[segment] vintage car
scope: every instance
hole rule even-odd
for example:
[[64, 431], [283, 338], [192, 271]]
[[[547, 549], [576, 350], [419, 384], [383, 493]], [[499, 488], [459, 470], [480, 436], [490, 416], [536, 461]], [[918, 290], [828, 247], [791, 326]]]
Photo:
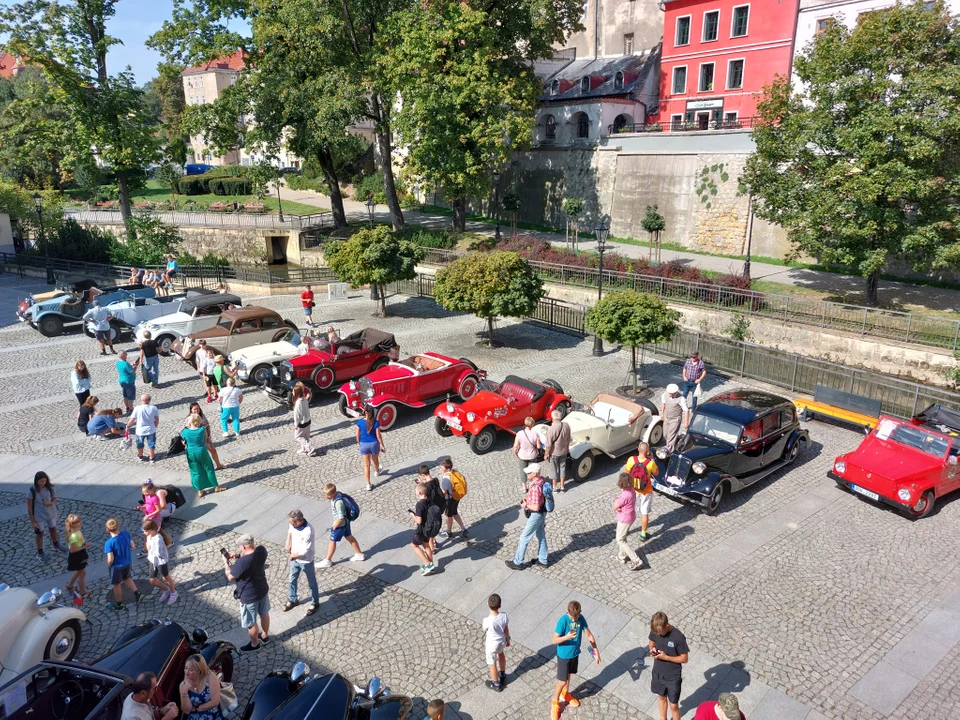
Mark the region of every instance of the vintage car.
[[89, 289], [81, 292], [61, 295], [45, 301], [36, 303], [17, 312], [20, 321], [28, 323], [39, 330], [44, 336], [51, 337], [61, 334], [66, 324], [82, 322], [82, 317], [92, 306], [92, 300], [96, 299], [102, 307], [116, 301], [155, 297], [156, 293], [154, 288], [141, 286], [97, 288], [103, 291], [94, 297], [90, 293]]
[[127, 630], [108, 653], [90, 665], [71, 662], [41, 662], [0, 688], [0, 698], [4, 699], [0, 716], [7, 720], [119, 720], [124, 699], [130, 693], [133, 680], [140, 672], [151, 671], [158, 677], [158, 687], [150, 702], [161, 707], [169, 701], [179, 702], [179, 685], [183, 678], [184, 665], [188, 656], [195, 653], [203, 655], [211, 669], [224, 681], [232, 683], [235, 648], [228, 642], [207, 642], [207, 634], [200, 628], [193, 630], [193, 642], [182, 627], [175, 622], [154, 620]]
[[226, 356], [235, 351], [258, 344], [275, 342], [283, 338], [289, 329], [298, 330], [293, 322], [286, 320], [274, 310], [256, 306], [246, 306], [225, 311], [219, 317], [214, 326], [174, 340], [171, 350], [182, 359], [196, 366], [195, 356], [198, 349], [200, 340], [205, 340], [208, 349], [213, 349], [215, 354]]
[[960, 412], [934, 404], [911, 418], [910, 422], [915, 425], [924, 426], [951, 437], [960, 437]]
[[477, 392], [480, 381], [486, 377], [486, 373], [480, 370], [470, 361], [464, 358], [457, 359], [432, 352], [427, 352], [420, 355], [411, 356], [402, 361], [390, 362], [356, 381], [347, 382], [338, 390], [341, 394], [339, 405], [341, 411], [346, 417], [360, 418], [365, 405], [375, 408], [381, 430], [388, 430], [396, 422], [399, 406], [421, 408], [449, 398], [451, 394], [457, 394], [465, 402]]
[[31, 305], [42, 302], [64, 295], [75, 294], [79, 294], [88, 289], [97, 285], [97, 281], [91, 278], [75, 275], [57, 280], [57, 285], [55, 289], [33, 294], [21, 300], [18, 304], [18, 316]]
[[435, 411], [435, 430], [442, 436], [456, 435], [467, 439], [470, 447], [477, 454], [484, 454], [493, 448], [498, 430], [515, 434], [522, 427], [526, 417], [531, 416], [537, 421], [547, 419], [555, 409], [566, 415], [572, 404], [571, 398], [564, 394], [560, 385], [554, 380], [546, 379], [540, 383], [510, 375], [500, 384], [485, 381], [478, 392], [469, 399], [459, 404], [451, 402], [442, 403]]
[[331, 345], [327, 344], [323, 350], [311, 349], [304, 355], [299, 355], [280, 363], [273, 378], [263, 389], [267, 396], [281, 404], [289, 404], [293, 387], [298, 382], [303, 382], [314, 390], [325, 391], [330, 389], [338, 379], [342, 382], [361, 377], [396, 359], [399, 348], [392, 334], [371, 328], [355, 332]]
[[224, 293], [216, 293], [191, 298], [182, 302], [175, 312], [138, 324], [135, 329], [135, 338], [138, 343], [143, 341], [145, 331], [150, 331], [153, 339], [159, 343], [161, 352], [165, 355], [170, 353], [173, 342], [177, 339], [216, 325], [221, 314], [229, 309], [242, 306], [242, 300], [238, 296]]
[[960, 439], [937, 432], [929, 427], [919, 426], [887, 416], [881, 416], [877, 426], [866, 436], [857, 449], [836, 458], [832, 470], [826, 474], [841, 486], [875, 503], [888, 505], [903, 512], [912, 519], [920, 519], [930, 514], [939, 498], [960, 488], [960, 474], [957, 457], [960, 452]]
[[274, 671], [259, 682], [242, 716], [242, 720], [405, 720], [412, 710], [412, 703], [409, 697], [391, 694], [378, 678], [372, 678], [366, 688], [357, 687], [340, 674], [334, 673], [312, 677], [308, 666], [301, 662], [296, 662], [291, 671]]
[[270, 381], [274, 374], [274, 369], [282, 362], [297, 356], [302, 334], [299, 330], [288, 329], [278, 341], [256, 345], [232, 352], [227, 358], [231, 366], [236, 372], [239, 380], [262, 386]]
[[809, 433], [800, 428], [795, 405], [790, 400], [768, 393], [750, 390], [739, 390], [718, 395], [698, 405], [691, 419], [687, 433], [674, 453], [670, 454], [665, 448], [658, 449], [655, 454], [661, 461], [654, 483], [654, 489], [666, 495], [698, 505], [709, 514], [716, 512], [726, 494], [743, 490], [784, 466], [792, 463], [809, 445]]
[[[215, 291], [200, 288], [196, 288], [176, 295], [148, 298], [137, 298], [113, 302], [106, 306], [113, 318], [111, 325], [111, 339], [116, 341], [121, 332], [134, 334], [136, 325], [169, 314], [175, 308], [179, 311], [179, 307], [191, 299], [207, 295], [214, 294]], [[83, 330], [90, 338], [95, 336], [95, 323], [88, 321], [84, 326]]]
[[82, 635], [82, 623], [86, 621], [85, 614], [73, 606], [61, 603], [61, 591], [55, 588], [39, 597], [27, 588], [13, 588], [5, 584], [0, 584], [0, 685], [5, 683], [39, 662], [47, 660], [60, 661], [69, 661], [76, 655]]
[[[635, 451], [640, 442], [647, 442], [652, 448], [662, 440], [663, 430], [659, 411], [653, 403], [645, 399], [634, 400], [602, 392], [587, 406], [574, 405], [564, 420], [571, 428], [570, 458], [572, 462], [574, 477], [581, 481], [586, 479], [592, 471], [597, 457], [603, 455], [616, 459]], [[545, 444], [549, 424], [541, 424], [535, 427]]]

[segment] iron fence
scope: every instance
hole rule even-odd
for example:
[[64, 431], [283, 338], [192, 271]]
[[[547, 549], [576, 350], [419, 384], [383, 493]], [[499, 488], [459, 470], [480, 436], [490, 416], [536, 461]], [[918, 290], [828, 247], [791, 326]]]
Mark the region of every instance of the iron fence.
[[[168, 225], [228, 228], [250, 228], [306, 230], [325, 226], [330, 212], [320, 211], [307, 215], [298, 215], [284, 214], [282, 220], [278, 214], [257, 214], [237, 212], [187, 211], [151, 211], [147, 213]], [[81, 224], [123, 224], [122, 214], [115, 210], [68, 210], [63, 211], [64, 218], [72, 219]]]
[[845, 366], [753, 344], [687, 330], [683, 330], [670, 341], [656, 346], [658, 352], [679, 358], [688, 357], [691, 351], [697, 350], [710, 369], [716, 369], [746, 379], [753, 379], [788, 389], [793, 393], [814, 394], [816, 386], [821, 385], [881, 401], [881, 411], [885, 414], [905, 419], [913, 416], [933, 403], [960, 409], [960, 394], [943, 389], [902, 380], [878, 373]]
[[[960, 339], [960, 320], [845, 304], [787, 295], [772, 294], [641, 274], [603, 270], [603, 286], [605, 290], [632, 290], [656, 295], [668, 301], [711, 309], [734, 311], [749, 315], [771, 318], [787, 324], [794, 323], [850, 332], [865, 336], [957, 350]], [[598, 287], [599, 269], [531, 261], [532, 265], [544, 280], [562, 285], [593, 288]], [[444, 266], [463, 256], [462, 252], [430, 248], [424, 248], [424, 264]]]
[[729, 130], [751, 129], [760, 120], [754, 117], [710, 119], [706, 117], [694, 120], [685, 120], [681, 119], [664, 122], [612, 124], [607, 126], [607, 134], [612, 135], [628, 133], [687, 132], [696, 131]]

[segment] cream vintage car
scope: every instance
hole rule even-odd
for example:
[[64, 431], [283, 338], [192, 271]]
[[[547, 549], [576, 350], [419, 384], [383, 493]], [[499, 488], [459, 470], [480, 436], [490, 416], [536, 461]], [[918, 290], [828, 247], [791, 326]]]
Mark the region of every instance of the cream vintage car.
[[[640, 442], [646, 442], [652, 447], [662, 440], [663, 432], [661, 419], [657, 407], [651, 402], [644, 399], [633, 400], [602, 392], [588, 405], [574, 407], [562, 420], [571, 427], [570, 459], [573, 466], [573, 476], [578, 480], [585, 480], [594, 469], [596, 457], [603, 455], [615, 459], [635, 451]], [[535, 428], [544, 441], [550, 427], [549, 423], [539, 425]], [[629, 422], [636, 416], [635, 422]]]
[[62, 592], [56, 588], [40, 596], [27, 588], [13, 588], [5, 584], [0, 584], [0, 686], [44, 660], [63, 662], [71, 660], [77, 652], [82, 635], [82, 625], [86, 620], [84, 613], [71, 605], [61, 603]]
[[274, 368], [284, 361], [297, 356], [302, 334], [299, 330], [289, 329], [279, 341], [255, 345], [232, 352], [228, 356], [228, 360], [232, 368], [236, 370], [238, 379], [242, 381], [262, 386], [272, 379]]

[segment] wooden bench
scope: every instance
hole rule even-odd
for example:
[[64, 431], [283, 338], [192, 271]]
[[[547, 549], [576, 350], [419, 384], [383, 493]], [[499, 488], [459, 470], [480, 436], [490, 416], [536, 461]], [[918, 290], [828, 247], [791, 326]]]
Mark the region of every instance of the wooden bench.
[[819, 414], [862, 427], [866, 426], [872, 429], [877, 424], [881, 409], [881, 401], [817, 384], [813, 401], [800, 398], [794, 400], [794, 404], [798, 408], [802, 420], [812, 419]]

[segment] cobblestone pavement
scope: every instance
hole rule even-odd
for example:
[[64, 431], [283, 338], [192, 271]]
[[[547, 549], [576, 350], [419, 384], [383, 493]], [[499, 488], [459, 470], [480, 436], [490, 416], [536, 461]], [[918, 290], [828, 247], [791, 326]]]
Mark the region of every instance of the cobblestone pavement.
[[[615, 560], [613, 502], [618, 462], [601, 460], [590, 480], [557, 497], [557, 509], [546, 522], [551, 565], [511, 575], [502, 562], [512, 557], [520, 533], [518, 469], [505, 435], [490, 454], [476, 457], [458, 437], [440, 438], [432, 428], [432, 410], [403, 410], [396, 427], [385, 433], [384, 476], [376, 479], [376, 491], [366, 494], [351, 423], [338, 412], [335, 394], [321, 399], [313, 409], [314, 444], [327, 450], [322, 458], [296, 455], [291, 414], [248, 386], [242, 410], [243, 439], [216, 441], [227, 468], [217, 476], [231, 491], [187, 506], [167, 523], [176, 538], [175, 576], [184, 592], [177, 606], [158, 608], [150, 601], [117, 616], [106, 607], [104, 571], [90, 572], [96, 597], [84, 606], [90, 619], [79, 657], [91, 661], [132, 624], [159, 615], [242, 644], [236, 605], [222, 573], [218, 550], [251, 531], [268, 546], [275, 640], [255, 658], [237, 662], [237, 687], [244, 699], [264, 673], [304, 658], [315, 670], [337, 670], [359, 684], [377, 673], [392, 689], [415, 698], [414, 719], [432, 696], [449, 700], [453, 718], [548, 718], [553, 672], [550, 630], [569, 598], [580, 598], [603, 649], [604, 665], [584, 668], [578, 692], [584, 704], [565, 718], [656, 717], [642, 653], [649, 613], [663, 608], [691, 640], [691, 661], [685, 672], [683, 717], [725, 688], [738, 691], [750, 719], [948, 717], [960, 712], [957, 678], [960, 613], [943, 605], [960, 586], [960, 504], [947, 501], [926, 521], [913, 523], [840, 491], [824, 476], [834, 456], [857, 445], [859, 433], [823, 423], [810, 423], [812, 446], [793, 466], [734, 496], [713, 518], [659, 495], [654, 499], [651, 540], [638, 549], [650, 567], [632, 574]], [[60, 518], [77, 511], [92, 542], [91, 567], [102, 568], [103, 522], [112, 515], [135, 531], [139, 515], [131, 509], [142, 477], [177, 483], [191, 496], [183, 457], [160, 457], [155, 467], [141, 463], [117, 441], [101, 442], [77, 434], [68, 374], [76, 359], [88, 361], [103, 408], [121, 404], [112, 356], [101, 358], [93, 341], [75, 332], [47, 340], [27, 326], [0, 328], [0, 444], [6, 454], [0, 466], [0, 581], [39, 588], [65, 580], [65, 555], [37, 562], [23, 503], [32, 472], [43, 467], [62, 488]], [[388, 319], [372, 318], [373, 303], [362, 297], [318, 304], [316, 314], [346, 333], [369, 325], [391, 331], [406, 352], [433, 350], [468, 357], [496, 379], [510, 373], [537, 379], [554, 378], [579, 402], [625, 382], [628, 354], [616, 352], [592, 359], [588, 342], [530, 325], [507, 322], [498, 325], [502, 349], [475, 346], [484, 324], [474, 317], [445, 313], [425, 300], [393, 298]], [[356, 496], [364, 510], [355, 532], [370, 557], [364, 564], [340, 563], [318, 572], [323, 604], [315, 616], [278, 612], [286, 598], [286, 568], [281, 548], [287, 510], [300, 505], [321, 534], [330, 522], [321, 487], [331, 480]], [[439, 575], [420, 578], [408, 541], [415, 471], [422, 461], [434, 466], [449, 455], [471, 483], [461, 509], [472, 537], [441, 546]], [[892, 663], [915, 629], [929, 627], [943, 653], [893, 699], [864, 702], [862, 688], [876, 670]], [[513, 680], [501, 695], [486, 690], [479, 623], [487, 593], [502, 594], [516, 640], [508, 655]], [[174, 358], [161, 359], [161, 388], [151, 391], [162, 412], [158, 448], [165, 448], [203, 387], [191, 368]], [[676, 379], [678, 367], [649, 356], [645, 372], [654, 388]], [[257, 298], [296, 322], [302, 320], [296, 296]], [[707, 393], [739, 385], [709, 376]]]

